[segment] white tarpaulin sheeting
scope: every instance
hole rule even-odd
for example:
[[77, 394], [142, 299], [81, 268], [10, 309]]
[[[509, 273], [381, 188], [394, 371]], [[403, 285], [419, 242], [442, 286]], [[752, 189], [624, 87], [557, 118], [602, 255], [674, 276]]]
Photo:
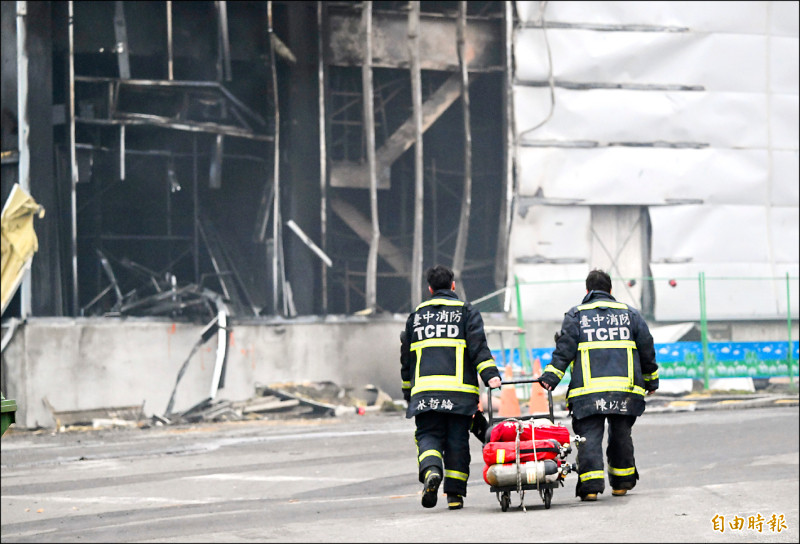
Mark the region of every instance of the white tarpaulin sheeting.
[[[796, 278], [800, 270], [796, 264], [771, 266], [767, 264], [725, 262], [721, 263], [704, 263], [652, 264], [655, 293], [655, 319], [659, 321], [700, 320], [700, 272], [705, 272], [706, 311], [708, 320], [756, 320], [781, 318], [785, 321], [787, 314], [787, 302], [786, 273]], [[792, 318], [797, 320], [800, 297], [794, 280], [790, 299]], [[675, 288], [669, 284], [669, 279], [675, 279]]]
[[[574, 199], [583, 204], [660, 204], [700, 200], [705, 203], [734, 204], [755, 203], [766, 204], [770, 189], [770, 165], [776, 163], [775, 158], [780, 153], [773, 153], [772, 160], [767, 150], [753, 149], [666, 149], [647, 147], [578, 148], [524, 147], [518, 150], [519, 194], [534, 195], [541, 188], [544, 198]], [[797, 152], [792, 152], [794, 165], [791, 156], [773, 171], [786, 171], [786, 175], [772, 178], [772, 189], [782, 198], [775, 202], [797, 205], [797, 198], [793, 203], [783, 200], [786, 196], [797, 192], [797, 178], [791, 178], [787, 175], [797, 168]]]
[[[590, 141], [605, 145], [617, 142], [636, 142], [644, 140], [655, 142], [687, 142], [718, 147], [766, 147], [769, 140], [767, 100], [754, 101], [750, 93], [670, 92], [649, 92], [621, 89], [572, 90], [557, 88], [555, 92], [556, 107], [550, 120], [528, 136], [522, 136], [522, 142], [561, 142], [565, 143]], [[541, 87], [516, 87], [514, 95], [517, 127], [522, 132], [547, 116], [549, 109], [549, 89]], [[783, 135], [781, 140], [787, 147], [798, 140]], [[790, 117], [792, 112], [783, 106], [781, 116]]]
[[[575, 83], [586, 83], [699, 86], [708, 91], [764, 93], [768, 92], [790, 92], [791, 79], [782, 70], [797, 73], [798, 53], [783, 44], [789, 42], [791, 38], [771, 38], [763, 35], [741, 34], [706, 34], [687, 32], [602, 32], [574, 28], [560, 29], [547, 28], [546, 32], [551, 52], [554, 79]], [[516, 42], [516, 78], [522, 82], [547, 81], [549, 69], [546, 40], [542, 29], [529, 28], [518, 31]], [[782, 52], [789, 57], [778, 63], [782, 68], [776, 74], [767, 69], [771, 57]]]
[[[586, 1], [547, 1], [546, 17], [549, 22], [570, 23], [583, 23], [589, 25], [644, 25], [678, 29], [687, 28], [697, 32], [738, 33], [756, 33], [798, 37], [798, 2], [738, 2], [734, 4], [715, 1], [648, 1], [610, 1], [606, 2]], [[516, 6], [517, 15], [524, 22], [534, 22], [540, 19], [542, 2], [530, 1], [517, 1]]]
[[518, 216], [510, 237], [511, 254], [533, 260], [581, 259], [586, 261], [591, 248], [590, 231], [591, 210], [587, 207], [530, 206], [524, 216]]
[[[638, 267], [642, 276], [675, 276], [762, 277], [778, 280], [716, 280], [708, 288], [708, 319], [785, 319], [787, 270], [795, 279], [798, 273], [800, 144], [798, 2], [515, 2], [521, 22], [514, 34], [517, 211], [528, 209], [529, 217], [515, 214], [510, 243], [510, 283], [515, 273], [531, 282], [582, 277], [597, 265], [626, 275]], [[650, 228], [636, 246], [629, 244], [616, 268], [608, 260], [612, 251], [598, 251], [600, 233], [609, 220], [599, 209], [611, 206], [649, 206]], [[696, 320], [699, 316], [697, 281], [680, 281], [675, 287], [656, 281], [652, 311], [658, 320]], [[559, 316], [576, 301], [575, 290], [556, 283], [525, 288], [535, 299], [546, 304], [545, 314]], [[641, 290], [621, 289], [615, 282], [615, 295], [640, 297]], [[554, 83], [552, 103], [549, 83], [551, 74]], [[643, 300], [625, 300], [639, 307]]]

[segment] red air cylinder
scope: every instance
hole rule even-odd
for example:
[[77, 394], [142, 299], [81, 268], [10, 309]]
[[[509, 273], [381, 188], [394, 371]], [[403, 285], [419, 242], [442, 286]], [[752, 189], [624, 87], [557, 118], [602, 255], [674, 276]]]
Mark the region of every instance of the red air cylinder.
[[[534, 427], [532, 423], [522, 423], [522, 428], [520, 432], [520, 441], [529, 441], [533, 439], [540, 440], [555, 439], [561, 444], [565, 445], [570, 443], [569, 431], [566, 426], [558, 425], [554, 425], [538, 426]], [[510, 421], [505, 421], [498, 424], [492, 428], [489, 442], [515, 442], [517, 434], [517, 423]]]
[[[547, 440], [525, 441], [520, 441], [519, 447], [520, 451], [520, 462], [525, 462], [539, 460], [552, 459], [556, 458], [560, 450], [560, 445], [558, 441], [554, 439]], [[484, 461], [487, 465], [508, 463], [516, 461], [516, 445], [514, 441], [507, 442], [490, 442], [483, 447], [483, 457]]]

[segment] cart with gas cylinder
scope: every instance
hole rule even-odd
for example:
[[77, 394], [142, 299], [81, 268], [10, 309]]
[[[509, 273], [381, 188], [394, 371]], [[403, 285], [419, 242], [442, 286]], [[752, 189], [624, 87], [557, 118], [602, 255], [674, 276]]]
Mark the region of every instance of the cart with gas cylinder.
[[[563, 487], [566, 475], [575, 470], [575, 466], [567, 462], [567, 457], [571, 450], [571, 441], [577, 443], [583, 440], [577, 436], [571, 437], [566, 426], [555, 424], [552, 392], [547, 390], [548, 412], [514, 417], [501, 417], [495, 414], [492, 399], [492, 388], [487, 388], [488, 428], [483, 448], [484, 468], [484, 480], [490, 487], [490, 491], [495, 493], [503, 511], [507, 511], [511, 503], [511, 493], [515, 491], [520, 495], [520, 506], [525, 510], [524, 496], [526, 491], [536, 490], [544, 503], [545, 510], [550, 508], [554, 488]], [[505, 380], [502, 387], [538, 383], [540, 378], [523, 378], [514, 380]]]

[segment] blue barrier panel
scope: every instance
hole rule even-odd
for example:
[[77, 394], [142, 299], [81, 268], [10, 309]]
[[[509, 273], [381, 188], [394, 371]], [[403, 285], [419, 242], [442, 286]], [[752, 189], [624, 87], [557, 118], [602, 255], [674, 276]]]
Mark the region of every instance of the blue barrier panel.
[[[786, 341], [776, 341], [774, 342], [712, 342], [708, 344], [709, 353], [708, 374], [711, 379], [741, 377], [764, 378], [789, 376]], [[704, 379], [702, 342], [676, 342], [655, 345], [657, 362], [659, 366], [659, 377], [663, 379], [681, 378]], [[553, 348], [529, 349], [529, 359], [533, 361], [538, 358], [543, 369], [551, 362]], [[522, 376], [522, 367], [517, 348], [507, 349], [505, 361], [510, 362], [515, 376]], [[792, 343], [792, 364], [793, 374], [798, 375], [798, 361], [800, 357], [800, 342], [796, 341]], [[504, 361], [501, 350], [491, 350], [502, 373], [504, 369]], [[568, 381], [569, 368], [565, 377]]]

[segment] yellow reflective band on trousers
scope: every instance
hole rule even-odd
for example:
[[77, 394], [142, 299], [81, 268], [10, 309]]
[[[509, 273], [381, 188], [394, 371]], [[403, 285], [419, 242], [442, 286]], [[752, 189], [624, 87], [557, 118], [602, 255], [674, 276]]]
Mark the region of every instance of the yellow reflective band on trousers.
[[635, 474], [635, 467], [631, 467], [623, 469], [616, 468], [609, 466], [608, 469], [608, 473], [611, 475], [623, 477], [621, 476], [629, 476]]
[[555, 374], [559, 379], [563, 378], [563, 377], [565, 373], [561, 371], [555, 367], [551, 364], [548, 364], [545, 368], [543, 372], [551, 372]]
[[467, 481], [468, 475], [465, 473], [453, 470], [445, 470], [445, 478], [449, 478]]
[[622, 309], [627, 310], [628, 306], [623, 303], [602, 300], [591, 303], [583, 305], [579, 305], [576, 310], [583, 310], [594, 309], [599, 307], [606, 308]]
[[582, 482], [589, 480], [598, 479], [604, 479], [604, 474], [602, 470], [597, 471], [592, 471], [581, 474], [580, 473], [579, 480]]
[[442, 459], [442, 455], [439, 451], [435, 450], [428, 450], [419, 455], [418, 460], [421, 463], [426, 457], [430, 456], [434, 456], [439, 458]]
[[415, 310], [416, 311], [424, 307], [432, 305], [437, 305], [452, 306], [459, 307], [464, 305], [464, 301], [458, 301], [446, 299], [432, 299], [418, 305]]
[[637, 386], [627, 386], [627, 380], [623, 378], [626, 383], [623, 385], [618, 386], [604, 385], [597, 387], [590, 388], [584, 387], [571, 390], [568, 398], [572, 398], [588, 394], [608, 392], [619, 392], [630, 393], [638, 395], [645, 396], [645, 392], [644, 388]]
[[[645, 392], [643, 388], [634, 385], [634, 369], [633, 350], [637, 349], [635, 342], [626, 340], [613, 341], [581, 342], [577, 346], [581, 354], [581, 365], [583, 376], [583, 387], [571, 389], [567, 398], [593, 393], [614, 391], [635, 393], [644, 396]], [[627, 376], [614, 376], [593, 378], [591, 374], [590, 353], [592, 349], [625, 349], [627, 356]]]
[[477, 366], [477, 372], [480, 373], [487, 368], [491, 367], [495, 367], [496, 369], [496, 365], [493, 359], [492, 359], [479, 363]]
[[[463, 376], [464, 354], [466, 347], [465, 339], [439, 338], [434, 338], [412, 343], [411, 348], [416, 354], [417, 362], [415, 372], [414, 386], [411, 391], [412, 395], [428, 391], [449, 391], [479, 394], [478, 386], [464, 383]], [[451, 347], [455, 349], [455, 375], [438, 375], [420, 376], [420, 368], [424, 349], [430, 347]]]

